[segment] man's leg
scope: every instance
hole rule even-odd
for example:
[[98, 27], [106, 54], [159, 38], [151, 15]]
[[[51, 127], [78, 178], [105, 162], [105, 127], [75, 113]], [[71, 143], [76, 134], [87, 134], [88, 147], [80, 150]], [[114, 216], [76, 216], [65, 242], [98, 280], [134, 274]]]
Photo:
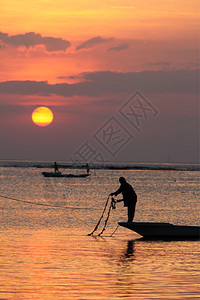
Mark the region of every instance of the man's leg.
[[128, 222], [132, 222], [134, 217], [135, 211], [135, 209], [136, 203], [132, 204], [134, 205], [128, 206]]

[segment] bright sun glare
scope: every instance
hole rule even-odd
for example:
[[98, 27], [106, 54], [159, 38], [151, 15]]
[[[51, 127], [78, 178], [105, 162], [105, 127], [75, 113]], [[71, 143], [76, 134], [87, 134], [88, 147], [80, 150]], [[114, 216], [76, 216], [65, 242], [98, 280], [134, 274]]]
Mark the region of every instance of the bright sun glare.
[[45, 107], [38, 107], [33, 111], [32, 116], [32, 121], [37, 125], [41, 127], [43, 127], [47, 126], [52, 123], [53, 119], [53, 114], [51, 110], [49, 108]]

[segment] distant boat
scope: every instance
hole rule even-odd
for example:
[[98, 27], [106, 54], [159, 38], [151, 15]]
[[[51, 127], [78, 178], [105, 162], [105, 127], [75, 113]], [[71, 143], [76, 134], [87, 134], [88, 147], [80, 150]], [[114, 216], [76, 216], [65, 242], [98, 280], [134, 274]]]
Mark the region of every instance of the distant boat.
[[84, 178], [90, 176], [90, 174], [63, 174], [60, 172], [42, 172], [42, 175], [45, 177], [60, 177], [75, 178]]
[[159, 223], [137, 222], [119, 222], [119, 225], [134, 231], [139, 234], [145, 239], [177, 239], [183, 240], [182, 239], [188, 240], [191, 239], [199, 239], [200, 237], [200, 227], [198, 226], [193, 226], [175, 225], [168, 223]]

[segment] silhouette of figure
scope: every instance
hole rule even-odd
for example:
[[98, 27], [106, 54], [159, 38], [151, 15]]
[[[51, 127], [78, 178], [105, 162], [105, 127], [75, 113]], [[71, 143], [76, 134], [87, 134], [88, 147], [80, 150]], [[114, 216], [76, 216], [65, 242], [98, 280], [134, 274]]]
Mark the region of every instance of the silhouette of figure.
[[131, 240], [129, 240], [127, 245], [127, 249], [125, 255], [125, 257], [129, 258], [134, 256], [134, 245], [135, 241]]
[[56, 162], [54, 162], [54, 168], [55, 172], [59, 172], [58, 166]]
[[119, 200], [116, 201], [118, 202], [124, 201], [124, 206], [128, 208], [128, 222], [132, 222], [134, 217], [136, 204], [137, 200], [137, 196], [132, 186], [128, 183], [124, 177], [120, 177], [119, 180], [120, 184], [121, 184], [119, 188], [116, 192], [110, 194], [111, 196], [115, 195], [116, 196], [121, 193], [122, 193], [123, 197], [123, 199]]
[[88, 163], [86, 163], [87, 174], [89, 174], [90, 170]]

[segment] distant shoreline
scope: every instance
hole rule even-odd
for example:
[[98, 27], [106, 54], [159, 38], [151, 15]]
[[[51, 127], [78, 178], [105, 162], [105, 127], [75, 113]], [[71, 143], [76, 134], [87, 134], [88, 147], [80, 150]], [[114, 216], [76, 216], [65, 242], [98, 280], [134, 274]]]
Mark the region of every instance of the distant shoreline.
[[[200, 171], [200, 164], [172, 163], [118, 163], [106, 162], [104, 163], [90, 163], [89, 165], [90, 169], [114, 170], [158, 170], [179, 171]], [[30, 161], [4, 160], [0, 160], [0, 167], [29, 168], [52, 169], [53, 169], [54, 162], [46, 161]], [[57, 161], [59, 169], [86, 169], [86, 163], [76, 163], [66, 162], [62, 161], [62, 162]]]

